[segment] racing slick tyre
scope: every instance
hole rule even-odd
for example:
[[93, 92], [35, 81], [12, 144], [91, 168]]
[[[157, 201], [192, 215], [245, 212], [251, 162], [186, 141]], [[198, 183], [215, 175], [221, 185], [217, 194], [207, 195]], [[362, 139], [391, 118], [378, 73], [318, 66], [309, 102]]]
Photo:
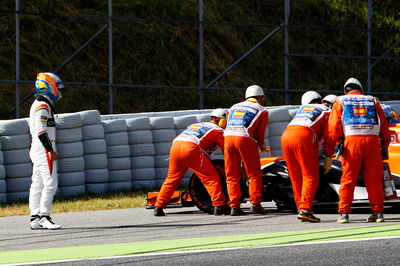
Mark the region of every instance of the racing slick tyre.
[[[212, 204], [210, 196], [202, 182], [199, 177], [195, 173], [190, 177], [189, 184], [189, 193], [191, 197], [193, 202], [197, 208], [206, 213], [212, 214], [214, 212], [214, 208]], [[226, 179], [224, 175], [224, 160], [212, 160], [212, 162], [217, 171], [220, 175], [222, 189], [227, 199], [228, 199], [226, 184]]]
[[277, 210], [289, 210], [297, 212], [296, 204], [295, 204], [293, 192], [286, 163], [285, 161], [279, 161], [267, 167], [262, 169], [263, 185], [264, 189], [263, 192], [263, 196], [268, 196], [268, 199], [263, 200], [273, 200], [276, 204]]

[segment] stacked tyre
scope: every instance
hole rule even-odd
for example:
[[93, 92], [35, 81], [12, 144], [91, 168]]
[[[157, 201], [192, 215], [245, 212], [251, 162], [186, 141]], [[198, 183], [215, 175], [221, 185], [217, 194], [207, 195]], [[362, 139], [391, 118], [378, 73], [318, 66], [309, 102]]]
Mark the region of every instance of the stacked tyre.
[[109, 176], [107, 154], [107, 145], [104, 136], [104, 129], [101, 120], [100, 112], [97, 110], [81, 111], [79, 113], [82, 119], [82, 129], [83, 155], [85, 162], [85, 182], [86, 192], [91, 193], [104, 193], [108, 191], [108, 186]]
[[207, 112], [207, 114], [197, 114], [196, 117], [198, 122], [209, 122], [210, 120], [210, 116]]
[[4, 158], [3, 153], [1, 149], [1, 140], [0, 143], [0, 203], [8, 201], [7, 200], [7, 196], [6, 191], [7, 193], [6, 186], [5, 175]]
[[132, 178], [131, 180], [132, 188], [136, 189], [151, 188], [155, 188], [155, 162], [154, 157], [155, 153], [151, 128], [149, 117], [141, 117], [139, 118], [131, 118], [126, 120], [128, 134], [131, 159], [131, 168]]
[[268, 110], [269, 114], [269, 120], [267, 130], [268, 130], [267, 134], [270, 148], [271, 148], [272, 156], [283, 156], [281, 145], [281, 137], [283, 132], [292, 119], [291, 115], [289, 113], [289, 108], [275, 108]]
[[107, 144], [107, 154], [109, 174], [108, 191], [131, 190], [131, 167], [130, 150], [128, 142], [128, 136], [127, 129], [126, 120], [122, 119], [116, 119], [102, 122], [104, 128], [106, 144]]
[[82, 120], [79, 113], [67, 113], [63, 114], [55, 115], [56, 127], [56, 142], [58, 158], [58, 166], [59, 188], [60, 196], [72, 196], [86, 193], [85, 192], [85, 164], [83, 154], [82, 132], [81, 127]]
[[32, 165], [29, 155], [30, 143], [31, 142], [28, 123], [28, 119], [17, 119], [13, 120], [0, 121], [0, 139], [2, 151], [2, 157], [0, 159], [4, 164], [4, 168], [0, 166], [0, 176], [6, 176], [0, 179], [0, 200], [5, 198], [4, 193], [7, 192], [7, 201], [24, 200], [29, 199], [29, 191], [31, 183]]
[[150, 123], [152, 131], [154, 147], [155, 151], [155, 169], [156, 173], [155, 180], [155, 184], [156, 188], [160, 188], [166, 177], [168, 172], [169, 160], [169, 155], [172, 142], [176, 136], [174, 121], [173, 117], [169, 116], [163, 117], [150, 117]]

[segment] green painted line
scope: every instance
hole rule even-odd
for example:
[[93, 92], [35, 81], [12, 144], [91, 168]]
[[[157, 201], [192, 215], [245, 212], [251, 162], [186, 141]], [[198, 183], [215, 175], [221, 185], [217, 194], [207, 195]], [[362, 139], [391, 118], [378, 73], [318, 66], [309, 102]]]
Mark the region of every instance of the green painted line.
[[0, 252], [0, 264], [8, 264], [49, 261], [95, 258], [147, 254], [164, 253], [182, 251], [187, 251], [206, 250], [227, 248], [250, 247], [294, 244], [326, 241], [345, 240], [387, 237], [400, 237], [400, 225], [376, 225], [372, 226], [341, 228], [317, 230], [282, 232], [212, 237], [154, 241], [111, 244], [57, 248]]

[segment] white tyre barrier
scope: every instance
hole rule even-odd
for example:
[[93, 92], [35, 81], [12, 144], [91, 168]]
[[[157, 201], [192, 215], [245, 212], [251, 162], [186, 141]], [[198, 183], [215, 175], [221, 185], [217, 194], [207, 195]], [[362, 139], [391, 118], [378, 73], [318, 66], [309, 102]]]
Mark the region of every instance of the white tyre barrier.
[[285, 121], [287, 122], [275, 122], [270, 124], [268, 128], [269, 134], [269, 136], [281, 136], [283, 132], [287, 127], [289, 123], [289, 122]]
[[166, 142], [162, 143], [156, 143], [154, 144], [155, 154], [158, 155], [165, 155], [170, 153], [171, 145], [172, 147], [172, 142]]
[[131, 186], [132, 188], [137, 190], [144, 189], [156, 189], [155, 182], [154, 180], [148, 180], [150, 181], [144, 180], [136, 180], [131, 182]]
[[274, 156], [275, 156], [275, 153], [273, 153], [277, 150], [281, 150], [281, 136], [271, 136], [269, 140], [270, 141], [270, 145], [269, 145], [271, 149]]
[[159, 189], [160, 189], [164, 181], [164, 179], [158, 179], [154, 181], [155, 185], [156, 188]]
[[28, 120], [26, 119], [15, 119], [11, 120], [0, 120], [0, 135], [12, 135], [27, 134], [29, 131]]
[[84, 171], [81, 171], [77, 172], [73, 172], [59, 173], [59, 187], [70, 186], [75, 186], [84, 185], [85, 183], [85, 173]]
[[2, 179], [0, 179], [0, 195], [7, 192], [6, 187], [6, 180]]
[[60, 187], [60, 195], [63, 197], [72, 196], [76, 196], [81, 194], [85, 194], [85, 185], [80, 185], [82, 186], [72, 186]]
[[13, 193], [14, 192], [26, 192], [30, 190], [30, 187], [32, 182], [31, 177], [22, 177], [18, 178], [9, 178], [5, 179], [7, 186], [6, 184], [7, 193], [9, 192]]
[[129, 157], [130, 155], [130, 149], [129, 145], [117, 145], [115, 146], [107, 146], [107, 156], [108, 158], [125, 157]]
[[77, 113], [81, 116], [81, 121], [82, 125], [87, 125], [98, 124], [101, 122], [101, 118], [100, 113], [98, 110], [85, 110], [87, 111], [82, 111]]
[[144, 130], [148, 130], [151, 128], [150, 123], [150, 121], [148, 117], [139, 117], [137, 118], [132, 118], [126, 119], [127, 130], [129, 131]]
[[85, 185], [86, 191], [86, 193], [96, 193], [94, 194], [106, 193], [108, 190], [108, 183], [95, 183], [91, 184], [87, 184]]
[[128, 182], [118, 182], [108, 183], [108, 191], [123, 191], [130, 190], [131, 188], [131, 183], [130, 181]]
[[291, 120], [291, 117], [287, 108], [275, 108], [277, 109], [272, 109], [268, 110], [269, 116], [269, 120], [268, 118], [269, 123], [276, 122], [286, 122]]
[[90, 139], [88, 140], [84, 140], [82, 141], [83, 147], [83, 153], [86, 154], [93, 154], [106, 153], [107, 151], [107, 145], [104, 139]]
[[291, 109], [289, 110], [289, 114], [292, 120], [294, 117], [297, 113], [298, 109]]
[[[4, 179], [6, 177], [6, 173], [5, 166], [1, 164], [0, 165], [0, 179]], [[24, 176], [26, 176], [25, 174]]]
[[195, 116], [197, 117], [196, 118], [198, 122], [209, 122], [211, 119], [209, 114], [199, 114]]
[[128, 134], [125, 130], [125, 132], [118, 132], [106, 133], [104, 137], [108, 146], [123, 145], [125, 145], [129, 143], [128, 138]]
[[155, 161], [154, 156], [140, 156], [136, 157], [130, 157], [131, 159], [131, 168], [153, 168], [155, 165]]
[[172, 118], [174, 119], [175, 129], [184, 129], [188, 127], [190, 125], [198, 122], [196, 116], [192, 115], [189, 115], [185, 116], [181, 116]]
[[176, 137], [176, 133], [175, 129], [160, 129], [158, 130], [152, 130], [153, 141], [154, 143], [165, 142], [171, 142]]
[[117, 170], [130, 169], [130, 157], [121, 157], [117, 158], [108, 158], [108, 168], [110, 171], [113, 170]]
[[128, 131], [128, 134], [129, 144], [136, 144], [147, 143], [151, 143], [153, 140], [152, 131], [150, 130], [137, 130], [133, 131]]
[[104, 139], [104, 129], [102, 125], [103, 124], [95, 124], [91, 125], [88, 125], [82, 126], [81, 131], [82, 129], [82, 137], [84, 140], [97, 139]]
[[174, 121], [172, 116], [166, 116], [164, 117], [151, 117], [149, 118], [150, 120], [151, 129], [173, 129], [174, 127]]
[[168, 173], [168, 167], [162, 167], [160, 168], [155, 168], [155, 172], [156, 176], [155, 175], [155, 180], [162, 180], [162, 181], [167, 177]]
[[72, 158], [64, 158], [58, 159], [58, 171], [59, 173], [68, 172], [75, 172], [84, 171], [85, 167], [85, 162], [84, 157], [74, 157]]
[[9, 150], [3, 151], [4, 160], [4, 164], [14, 164], [25, 163], [30, 162], [29, 151], [29, 149], [19, 149], [15, 150]]
[[31, 176], [32, 174], [32, 163], [27, 163], [16, 164], [4, 165], [3, 167], [5, 172], [5, 176], [7, 176], [7, 178], [14, 178]]
[[168, 167], [169, 165], [169, 155], [156, 155], [155, 158], [155, 166], [156, 168], [163, 167]]
[[118, 132], [122, 132], [127, 131], [127, 127], [126, 123], [124, 119], [114, 119], [116, 120], [111, 120], [103, 121], [101, 122], [104, 128], [104, 132], [107, 133]]
[[155, 153], [155, 151], [153, 143], [144, 143], [142, 144], [136, 144], [130, 145], [131, 155], [132, 156], [153, 156]]
[[57, 143], [57, 153], [59, 158], [64, 158], [79, 157], [83, 156], [83, 146], [82, 142], [72, 142], [70, 143]]
[[87, 154], [89, 155], [84, 155], [85, 169], [100, 169], [107, 168], [108, 164], [108, 162], [106, 154]]
[[82, 132], [81, 128], [73, 128], [71, 129], [57, 129], [56, 132], [56, 143], [64, 143], [77, 142], [82, 140]]
[[139, 168], [135, 169], [132, 169], [132, 180], [133, 182], [136, 180], [148, 180], [146, 181], [154, 180], [155, 176], [155, 168]]
[[0, 136], [0, 141], [2, 146], [2, 150], [9, 150], [18, 149], [29, 148], [31, 144], [31, 141], [30, 134], [19, 134], [21, 135], [16, 135]]
[[77, 128], [81, 127], [82, 123], [82, 119], [79, 113], [64, 113], [62, 114], [56, 114], [55, 117], [56, 128], [61, 129], [68, 129]]
[[109, 179], [109, 170], [106, 168], [102, 169], [86, 169], [85, 172], [85, 182], [86, 184], [91, 183], [107, 183]]
[[132, 174], [131, 169], [124, 169], [120, 170], [110, 170], [109, 173], [109, 181], [110, 183], [117, 182], [126, 182], [131, 181]]
[[26, 192], [8, 192], [7, 195], [7, 202], [18, 201], [22, 200], [25, 201], [29, 199], [29, 191], [24, 191]]

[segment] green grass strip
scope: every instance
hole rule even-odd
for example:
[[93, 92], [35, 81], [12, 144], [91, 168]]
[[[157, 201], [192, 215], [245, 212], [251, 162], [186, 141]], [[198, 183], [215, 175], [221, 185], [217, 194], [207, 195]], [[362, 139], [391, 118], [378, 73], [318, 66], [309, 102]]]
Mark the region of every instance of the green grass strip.
[[224, 236], [170, 240], [139, 242], [111, 244], [71, 247], [0, 252], [0, 264], [6, 264], [21, 263], [75, 259], [109, 257], [144, 254], [165, 253], [169, 252], [186, 251], [205, 250], [226, 248], [249, 247], [280, 245], [326, 241], [372, 238], [400, 236], [400, 225], [376, 225], [372, 226], [341, 228], [318, 230], [297, 231], [254, 234]]

